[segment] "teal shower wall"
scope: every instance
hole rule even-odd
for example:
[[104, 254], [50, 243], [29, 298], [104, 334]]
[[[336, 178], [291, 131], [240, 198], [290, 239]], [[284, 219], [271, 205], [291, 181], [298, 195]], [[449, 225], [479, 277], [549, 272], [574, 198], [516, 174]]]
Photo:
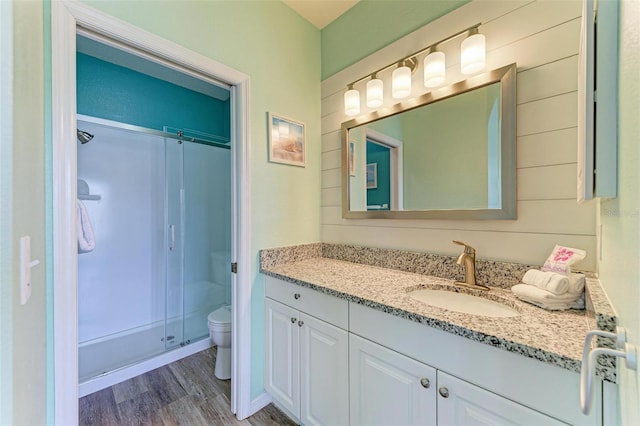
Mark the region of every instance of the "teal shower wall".
[[223, 101], [141, 73], [78, 52], [77, 57], [77, 107], [78, 113], [162, 131], [164, 125], [177, 128], [186, 128], [220, 136], [229, 137], [230, 115], [230, 100]]

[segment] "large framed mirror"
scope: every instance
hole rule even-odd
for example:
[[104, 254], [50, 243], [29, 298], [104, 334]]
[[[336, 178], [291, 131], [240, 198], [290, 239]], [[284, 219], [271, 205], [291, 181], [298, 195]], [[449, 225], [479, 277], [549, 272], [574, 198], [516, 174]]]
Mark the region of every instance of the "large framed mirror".
[[351, 219], [389, 218], [394, 219], [457, 219], [474, 220], [516, 219], [516, 64], [512, 64], [434, 91], [342, 124], [342, 194], [343, 217]]

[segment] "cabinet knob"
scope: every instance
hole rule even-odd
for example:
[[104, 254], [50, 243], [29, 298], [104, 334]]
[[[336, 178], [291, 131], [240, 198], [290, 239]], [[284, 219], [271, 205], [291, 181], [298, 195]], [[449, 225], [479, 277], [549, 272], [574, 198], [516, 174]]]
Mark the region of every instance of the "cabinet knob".
[[439, 390], [440, 395], [445, 398], [448, 398], [449, 396], [449, 392], [447, 388], [445, 387], [440, 387]]
[[305, 323], [301, 320], [299, 321], [298, 322], [299, 327], [303, 327], [301, 326]]
[[428, 378], [421, 378], [420, 381], [421, 386], [426, 389], [428, 389], [430, 386], [430, 382]]
[[301, 296], [299, 293], [295, 293], [294, 296], [294, 297], [297, 301]]
[[291, 319], [291, 323], [294, 323], [298, 320], [296, 318], [292, 317]]

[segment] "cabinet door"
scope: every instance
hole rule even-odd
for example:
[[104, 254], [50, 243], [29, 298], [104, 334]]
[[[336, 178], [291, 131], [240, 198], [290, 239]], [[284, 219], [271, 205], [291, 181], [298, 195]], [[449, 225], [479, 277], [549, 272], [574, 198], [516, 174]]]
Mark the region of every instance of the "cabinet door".
[[299, 340], [298, 311], [266, 297], [265, 301], [267, 325], [266, 334], [266, 369], [265, 386], [267, 390], [279, 403], [282, 407], [293, 415], [299, 417], [300, 394], [299, 389]]
[[438, 371], [438, 422], [438, 426], [459, 425], [463, 426], [482, 425], [563, 425], [566, 424], [534, 410], [442, 372]]
[[303, 425], [347, 425], [349, 421], [349, 413], [348, 394], [349, 390], [348, 371], [348, 356], [349, 352], [348, 333], [344, 330], [305, 314], [300, 313], [300, 372], [301, 394], [300, 419]]
[[350, 419], [352, 425], [436, 425], [436, 370], [426, 365], [350, 333]]

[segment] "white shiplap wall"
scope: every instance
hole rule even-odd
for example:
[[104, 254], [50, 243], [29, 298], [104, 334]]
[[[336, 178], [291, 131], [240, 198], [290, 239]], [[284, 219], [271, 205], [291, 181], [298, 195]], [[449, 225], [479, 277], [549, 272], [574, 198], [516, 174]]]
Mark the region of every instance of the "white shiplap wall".
[[[576, 201], [577, 71], [581, 6], [581, 0], [505, 1], [490, 1], [476, 0], [406, 36], [324, 81], [322, 87], [322, 242], [339, 243], [412, 250], [445, 254], [458, 254], [459, 248], [450, 242], [454, 239], [462, 240], [477, 248], [479, 258], [535, 264], [542, 264], [556, 243], [587, 250], [587, 258], [579, 265], [579, 269], [596, 270], [596, 205], [592, 202], [579, 205]], [[346, 84], [406, 55], [478, 22], [482, 22], [481, 32], [486, 35], [488, 70], [516, 62], [518, 67], [517, 84], [517, 220], [507, 221], [401, 220], [369, 220], [343, 219], [341, 215], [341, 153], [340, 124], [350, 118], [343, 114], [342, 99]], [[447, 55], [449, 82], [460, 81], [457, 59], [454, 55]], [[420, 69], [414, 76], [414, 96], [423, 93]], [[364, 106], [362, 114], [369, 113]]]

